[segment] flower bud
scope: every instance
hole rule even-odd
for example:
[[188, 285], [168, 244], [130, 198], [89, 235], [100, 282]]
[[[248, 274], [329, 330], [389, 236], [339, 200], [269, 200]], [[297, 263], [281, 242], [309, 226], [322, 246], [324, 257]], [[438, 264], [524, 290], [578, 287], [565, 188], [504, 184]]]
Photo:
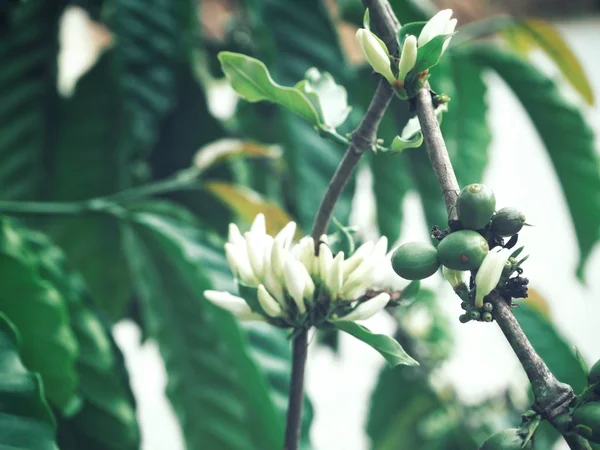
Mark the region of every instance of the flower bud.
[[418, 46], [421, 47], [425, 45], [434, 38], [439, 35], [447, 34], [445, 30], [450, 28], [451, 19], [453, 12], [450, 8], [440, 11], [429, 20], [423, 28], [418, 39]]
[[391, 84], [396, 80], [391, 70], [391, 65], [389, 56], [389, 52], [384, 43], [377, 39], [373, 33], [369, 30], [361, 28], [362, 29], [357, 30], [356, 36], [357, 40], [366, 59], [376, 73], [383, 75]]
[[228, 242], [229, 242], [236, 246], [243, 247], [246, 245], [243, 237], [239, 229], [236, 224], [230, 222], [229, 227], [228, 238]]
[[412, 70], [415, 65], [417, 57], [417, 40], [415, 36], [410, 35], [406, 37], [404, 42], [400, 59], [398, 69], [398, 79], [403, 81], [410, 70]]
[[265, 250], [266, 238], [274, 239], [271, 237], [266, 235], [262, 235], [252, 231], [245, 233], [246, 249], [251, 267], [253, 271], [260, 279], [264, 274]]
[[260, 314], [254, 313], [244, 299], [226, 292], [215, 291], [211, 290], [206, 290], [204, 293], [205, 298], [217, 306], [228, 311], [241, 320], [265, 320]]
[[306, 307], [303, 298], [306, 281], [304, 276], [300, 269], [301, 266], [292, 255], [288, 255], [284, 268], [284, 277], [286, 288], [289, 294], [295, 302], [299, 312], [302, 314], [306, 312]]
[[271, 317], [277, 317], [282, 315], [282, 309], [278, 302], [271, 296], [263, 284], [259, 284], [257, 293], [258, 301], [261, 307], [266, 314]]
[[245, 285], [255, 286], [258, 281], [256, 276], [253, 271], [249, 262], [245, 247], [237, 247], [230, 243], [226, 243], [225, 248], [227, 260], [234, 276], [239, 278]]
[[265, 235], [266, 233], [266, 227], [265, 218], [264, 214], [260, 213], [255, 218], [250, 228], [250, 232], [256, 233], [260, 235]]
[[319, 272], [322, 280], [325, 281], [327, 280], [333, 261], [333, 256], [331, 251], [329, 247], [324, 244], [320, 244], [319, 249]]
[[275, 237], [275, 241], [281, 242], [284, 248], [289, 249], [293, 240], [296, 230], [296, 222], [289, 222]]
[[475, 278], [476, 289], [475, 306], [477, 308], [483, 308], [483, 300], [497, 285], [499, 281], [506, 262], [510, 256], [511, 250], [499, 247], [495, 247], [487, 254], [480, 267]]
[[337, 297], [341, 290], [343, 282], [343, 269], [344, 253], [339, 251], [334, 259], [333, 259], [327, 279], [325, 281], [331, 297], [333, 300]]
[[386, 293], [381, 293], [376, 296], [360, 304], [352, 311], [348, 314], [340, 318], [339, 320], [349, 321], [366, 320], [386, 307], [390, 299], [390, 295]]

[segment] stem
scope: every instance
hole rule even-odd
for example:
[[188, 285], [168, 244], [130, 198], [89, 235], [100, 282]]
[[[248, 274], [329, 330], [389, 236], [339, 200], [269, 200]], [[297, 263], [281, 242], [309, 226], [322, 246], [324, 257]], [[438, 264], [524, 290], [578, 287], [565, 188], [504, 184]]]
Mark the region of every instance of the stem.
[[79, 215], [88, 211], [85, 202], [39, 202], [17, 201], [0, 201], [0, 213], [5, 214], [32, 215]]
[[426, 86], [418, 92], [416, 99], [416, 106], [417, 114], [426, 145], [427, 153], [439, 185], [441, 191], [444, 197], [449, 221], [457, 220], [456, 201], [460, 190], [438, 121], [436, 117], [430, 93], [428, 86]]
[[308, 339], [307, 340], [308, 330], [303, 330], [294, 339], [292, 352], [293, 356], [289, 398], [286, 426], [284, 450], [297, 450], [299, 446], [304, 395], [304, 376], [307, 357]]
[[[377, 129], [394, 95], [393, 89], [385, 79], [381, 79], [368, 108], [361, 122], [352, 135], [351, 142], [329, 184], [320, 204], [314, 220], [312, 233], [315, 243], [315, 253], [318, 253], [319, 238], [327, 229], [336, 203], [344, 187], [351, 176], [363, 153], [371, 150], [376, 142]], [[284, 450], [297, 450], [299, 445], [302, 412], [304, 376], [307, 353], [307, 329], [296, 336], [293, 344], [291, 381], [286, 426]], [[400, 26], [387, 0], [364, 0], [364, 7], [369, 8], [373, 26], [379, 36], [386, 44], [391, 54], [398, 56], [398, 47], [396, 36]]]
[[[564, 437], [571, 449], [585, 449], [590, 448], [586, 440], [578, 436], [566, 435], [557, 422], [553, 420], [568, 410], [568, 406], [574, 395], [571, 386], [560, 382], [552, 373], [534, 349], [514, 316], [510, 307], [499, 294], [493, 292], [487, 297], [494, 306], [493, 315], [524, 369], [531, 383], [535, 399], [534, 408], [558, 430]], [[456, 219], [456, 201], [459, 190], [457, 181], [437, 119], [436, 119], [428, 86], [424, 86], [416, 97], [416, 107], [428, 154], [441, 191], [445, 199], [449, 220]]]

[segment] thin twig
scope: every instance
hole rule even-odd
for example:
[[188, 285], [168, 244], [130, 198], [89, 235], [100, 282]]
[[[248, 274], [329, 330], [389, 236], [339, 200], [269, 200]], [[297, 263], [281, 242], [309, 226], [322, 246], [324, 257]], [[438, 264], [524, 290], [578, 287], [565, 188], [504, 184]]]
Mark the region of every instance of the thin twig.
[[[318, 253], [318, 245], [320, 236], [326, 232], [336, 203], [347, 182], [350, 178], [363, 153], [370, 151], [375, 144], [379, 125], [394, 95], [393, 90], [386, 80], [382, 79], [379, 83], [369, 106], [361, 122], [352, 135], [351, 143], [348, 148], [329, 184], [317, 211], [313, 225], [312, 235], [315, 241], [315, 253]], [[306, 332], [302, 332], [294, 339], [292, 357], [292, 369], [285, 438], [285, 450], [297, 450], [299, 445], [303, 399], [303, 384], [307, 353], [307, 343]], [[369, 9], [373, 27], [393, 55], [398, 55], [398, 45], [396, 39], [396, 35], [400, 26], [387, 0], [364, 0], [364, 6]]]
[[[568, 410], [568, 406], [574, 395], [572, 387], [558, 381], [532, 346], [515, 317], [510, 307], [501, 296], [494, 292], [488, 297], [494, 306], [493, 315], [522, 365], [531, 383], [535, 398], [534, 408], [553, 424], [557, 430], [562, 432], [558, 424], [554, 419]], [[459, 189], [454, 172], [437, 119], [436, 119], [429, 89], [426, 85], [418, 94], [415, 100], [417, 112], [427, 149], [440, 189], [444, 196], [449, 219], [456, 219], [456, 201]], [[565, 439], [571, 449], [579, 450], [586, 449], [587, 440], [571, 435], [564, 435]]]

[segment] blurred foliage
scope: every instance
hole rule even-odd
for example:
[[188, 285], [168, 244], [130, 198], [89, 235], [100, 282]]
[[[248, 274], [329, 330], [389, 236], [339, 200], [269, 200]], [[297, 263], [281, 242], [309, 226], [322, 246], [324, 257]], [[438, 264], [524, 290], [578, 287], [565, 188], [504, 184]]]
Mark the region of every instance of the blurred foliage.
[[[342, 137], [356, 126], [370, 101], [377, 79], [368, 69], [350, 64], [338, 21], [361, 25], [364, 11], [360, 0], [338, 0], [339, 19], [319, 0], [243, 0], [225, 21], [222, 40], [204, 36], [197, 1], [134, 0], [10, 1], [0, 12], [0, 91], [3, 100], [0, 110], [0, 262], [0, 448], [122, 450], [141, 448], [136, 407], [123, 358], [111, 334], [112, 324], [129, 317], [137, 320], [147, 337], [156, 341], [168, 372], [167, 394], [175, 410], [188, 449], [279, 449], [283, 434], [290, 374], [290, 347], [286, 333], [259, 325], [243, 326], [203, 298], [203, 289], [234, 290], [222, 249], [229, 221], [238, 220], [244, 229], [257, 212], [264, 212], [274, 231], [293, 217], [305, 232], [310, 229], [320, 199], [345, 150], [338, 142], [322, 138], [311, 124], [274, 104], [237, 102], [230, 117], [215, 114], [207, 101], [223, 80], [216, 54], [224, 50], [243, 52], [263, 61], [276, 83], [293, 87], [313, 67], [330, 74], [347, 92], [351, 115], [339, 131]], [[545, 145], [570, 210], [580, 252], [578, 273], [581, 278], [600, 229], [600, 173], [593, 135], [579, 106], [562, 95], [561, 87], [525, 58], [532, 47], [545, 51], [586, 103], [594, 103], [593, 95], [581, 66], [553, 27], [539, 20], [515, 23], [502, 32], [507, 41], [476, 41], [472, 37], [451, 48], [431, 74], [431, 88], [452, 98], [441, 125], [461, 185], [480, 181], [488, 165], [491, 134], [487, 121], [487, 70], [499, 74], [522, 102]], [[397, 339], [422, 366], [383, 369], [372, 396], [367, 429], [374, 449], [472, 449], [500, 426], [515, 426], [521, 411], [504, 392], [478, 405], [467, 405], [439, 379], [438, 369], [454, 348], [451, 331], [435, 292], [422, 290], [416, 298], [402, 300], [396, 309]], [[403, 155], [370, 154], [362, 166], [371, 171], [378, 232], [393, 241], [400, 239], [405, 194], [418, 193], [428, 224], [446, 228], [446, 210], [424, 148], [403, 151]], [[60, 97], [57, 90], [60, 17], [67, 6], [80, 6], [112, 32], [112, 45], [79, 81], [71, 98]], [[570, 344], [556, 330], [548, 315], [525, 303], [515, 312], [527, 335], [558, 378], [581, 390], [586, 380]], [[407, 104], [395, 99], [378, 134], [388, 145], [412, 117]], [[427, 19], [432, 13], [412, 0], [391, 0], [391, 5], [402, 23]], [[355, 195], [355, 179], [350, 180], [333, 215], [346, 225]], [[302, 448], [310, 449], [311, 403], [306, 397], [302, 436]], [[541, 430], [538, 445], [548, 449], [557, 438], [551, 430]], [[340, 108], [344, 91], [334, 90], [326, 107]], [[338, 334], [325, 335], [325, 342], [335, 348]]]

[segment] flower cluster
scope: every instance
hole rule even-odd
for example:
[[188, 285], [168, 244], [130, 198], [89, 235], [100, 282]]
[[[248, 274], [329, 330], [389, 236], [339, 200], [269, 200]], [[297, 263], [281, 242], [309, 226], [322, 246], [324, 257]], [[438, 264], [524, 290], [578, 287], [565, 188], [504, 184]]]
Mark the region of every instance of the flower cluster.
[[[411, 34], [406, 34], [400, 43], [401, 49], [397, 67], [397, 75], [393, 74], [392, 63], [392, 58], [385, 43], [367, 28], [362, 28], [357, 31], [356, 38], [367, 61], [375, 71], [385, 77], [389, 83], [399, 89], [404, 89], [405, 78], [418, 62], [418, 51], [438, 36], [449, 36], [454, 32], [458, 20], [452, 18], [452, 9], [447, 9], [439, 12], [422, 27], [418, 37]], [[450, 42], [450, 36], [441, 44], [439, 58], [444, 53]], [[430, 67], [423, 67], [423, 71]]]
[[264, 216], [260, 213], [252, 224], [250, 230], [242, 235], [236, 224], [230, 224], [228, 241], [225, 245], [227, 260], [240, 289], [241, 297], [225, 292], [205, 291], [205, 297], [217, 305], [228, 310], [242, 320], [264, 320], [282, 327], [306, 327], [320, 324], [333, 320], [343, 320], [350, 321], [367, 319], [386, 306], [391, 297], [385, 292], [370, 298], [365, 297], [366, 292], [379, 284], [383, 265], [389, 263], [386, 254], [388, 241], [384, 236], [376, 242], [368, 242], [362, 245], [347, 259], [342, 251], [333, 254], [327, 243], [327, 236], [321, 236], [318, 255], [315, 254], [315, 243], [312, 237], [304, 237], [297, 243], [293, 243], [296, 227], [295, 222], [290, 222], [275, 236], [267, 235]]

